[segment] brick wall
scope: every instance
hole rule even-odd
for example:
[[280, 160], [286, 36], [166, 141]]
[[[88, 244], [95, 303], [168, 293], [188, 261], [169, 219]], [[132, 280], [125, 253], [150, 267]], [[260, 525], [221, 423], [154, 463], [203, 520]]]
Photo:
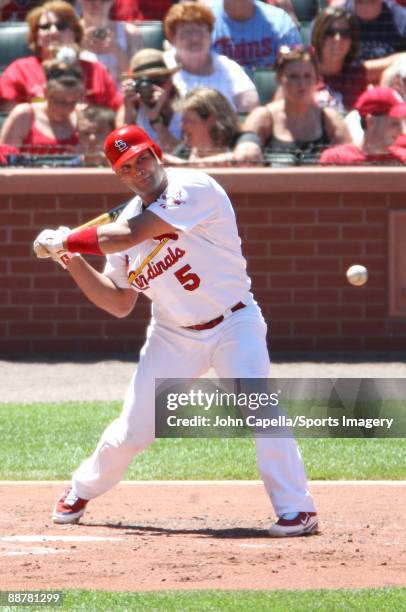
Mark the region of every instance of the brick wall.
[[[388, 214], [390, 210], [406, 208], [404, 169], [376, 169], [325, 169], [212, 171], [213, 175], [222, 183], [232, 197], [255, 294], [270, 325], [270, 345], [274, 352], [402, 351], [406, 345], [406, 319], [388, 317]], [[125, 200], [129, 195], [109, 170], [53, 170], [12, 170], [0, 172], [0, 334], [2, 355], [35, 356], [56, 354], [137, 353], [142, 343], [149, 314], [149, 302], [143, 298], [139, 300], [133, 313], [126, 319], [117, 320], [92, 306], [74, 286], [67, 274], [52, 262], [36, 260], [31, 251], [32, 240], [42, 228], [61, 224], [75, 226]], [[365, 287], [350, 287], [345, 278], [345, 270], [353, 263], [361, 263], [369, 268], [370, 279]], [[91, 261], [100, 266], [101, 260], [95, 258]]]

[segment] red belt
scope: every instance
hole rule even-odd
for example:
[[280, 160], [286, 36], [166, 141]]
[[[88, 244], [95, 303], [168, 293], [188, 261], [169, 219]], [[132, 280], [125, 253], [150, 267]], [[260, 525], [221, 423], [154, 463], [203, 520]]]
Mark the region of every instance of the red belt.
[[[189, 326], [186, 326], [185, 329], [190, 329], [200, 331], [210, 329], [216, 326], [221, 323], [224, 319], [224, 315], [222, 315], [206, 323]], [[246, 306], [244, 303], [240, 302], [234, 306], [230, 309], [232, 313], [239, 310]]]

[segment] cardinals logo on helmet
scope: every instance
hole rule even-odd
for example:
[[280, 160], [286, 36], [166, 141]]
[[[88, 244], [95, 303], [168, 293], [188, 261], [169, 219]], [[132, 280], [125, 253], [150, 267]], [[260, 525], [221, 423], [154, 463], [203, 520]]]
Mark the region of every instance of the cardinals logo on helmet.
[[128, 145], [124, 140], [120, 139], [116, 139], [114, 142], [115, 147], [120, 151], [120, 153], [124, 152], [128, 147]]

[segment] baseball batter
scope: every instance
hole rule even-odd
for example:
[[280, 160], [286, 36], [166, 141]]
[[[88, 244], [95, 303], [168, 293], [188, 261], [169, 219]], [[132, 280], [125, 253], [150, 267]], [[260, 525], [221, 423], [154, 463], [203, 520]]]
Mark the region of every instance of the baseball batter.
[[[251, 292], [232, 205], [226, 193], [214, 179], [199, 170], [163, 168], [161, 149], [137, 126], [125, 126], [112, 132], [105, 141], [105, 153], [114, 170], [126, 185], [136, 194], [115, 223], [71, 232], [66, 228], [42, 231], [33, 244], [38, 257], [51, 257], [65, 267], [84, 294], [97, 306], [118, 317], [124, 317], [132, 311], [140, 293], [145, 293], [152, 300], [152, 316], [138, 364], [127, 391], [121, 415], [106, 428], [92, 456], [85, 460], [73, 474], [71, 485], [57, 502], [52, 515], [55, 523], [76, 523], [83, 514], [88, 501], [106, 492], [122, 479], [131, 460], [154, 441], [154, 378], [197, 378], [213, 366], [220, 378], [268, 378], [270, 363], [266, 343], [266, 324]], [[317, 532], [317, 517], [313, 500], [308, 490], [303, 462], [294, 438], [255, 438], [258, 468], [278, 519], [269, 529], [272, 536], [295, 536]], [[96, 254], [107, 257], [104, 272], [100, 274], [78, 254]]]

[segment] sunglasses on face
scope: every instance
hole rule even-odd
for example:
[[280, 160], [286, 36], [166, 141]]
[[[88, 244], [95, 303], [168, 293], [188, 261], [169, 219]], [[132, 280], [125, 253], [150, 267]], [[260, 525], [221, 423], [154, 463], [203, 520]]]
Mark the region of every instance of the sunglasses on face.
[[334, 38], [337, 34], [342, 38], [348, 39], [351, 38], [351, 33], [350, 29], [346, 28], [335, 28], [331, 27], [326, 30], [325, 35], [327, 37], [332, 37]]
[[70, 27], [68, 23], [63, 21], [60, 21], [62, 22], [40, 24], [38, 25], [38, 29], [45, 31], [49, 30], [54, 26], [56, 27], [58, 31], [64, 31]]

